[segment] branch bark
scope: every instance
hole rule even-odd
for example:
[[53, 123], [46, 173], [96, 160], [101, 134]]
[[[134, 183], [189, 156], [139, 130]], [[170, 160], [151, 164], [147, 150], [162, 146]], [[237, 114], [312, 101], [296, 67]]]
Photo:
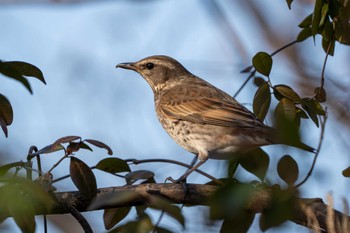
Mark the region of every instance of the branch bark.
[[[185, 192], [184, 184], [142, 184], [138, 185], [130, 185], [118, 187], [110, 187], [98, 189], [97, 199], [103, 198], [107, 195], [121, 193], [125, 193], [125, 191], [134, 192], [138, 194], [124, 201], [117, 204], [112, 204], [101, 206], [97, 208], [89, 209], [89, 203], [78, 191], [68, 192], [58, 192], [54, 194], [59, 201], [48, 214], [63, 214], [70, 213], [69, 209], [64, 205], [71, 205], [80, 212], [98, 210], [108, 208], [112, 208], [141, 205], [147, 205], [151, 197], [155, 196], [165, 198], [173, 203], [178, 204], [203, 205], [207, 206], [211, 195], [217, 190], [217, 186], [196, 184], [187, 184]], [[328, 229], [327, 222], [332, 221], [336, 233], [344, 232], [343, 225], [350, 226], [350, 217], [325, 204], [321, 198], [299, 198], [298, 203], [295, 207], [295, 216], [290, 221], [309, 228], [313, 230], [318, 230], [318, 232], [333, 232]], [[258, 188], [255, 194], [246, 205], [246, 209], [254, 213], [260, 213], [270, 205], [271, 195], [269, 188]], [[39, 211], [35, 213], [38, 215], [45, 214]]]

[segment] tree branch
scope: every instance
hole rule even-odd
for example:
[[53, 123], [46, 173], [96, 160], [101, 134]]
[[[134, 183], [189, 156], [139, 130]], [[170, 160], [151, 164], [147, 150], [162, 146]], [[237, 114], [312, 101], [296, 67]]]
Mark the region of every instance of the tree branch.
[[[183, 184], [142, 184], [138, 185], [129, 185], [118, 187], [110, 187], [98, 189], [97, 199], [103, 198], [110, 194], [122, 193], [126, 191], [136, 192], [138, 194], [124, 202], [107, 206], [103, 206], [93, 209], [89, 209], [89, 202], [80, 195], [78, 191], [68, 192], [59, 192], [55, 193], [56, 198], [59, 200], [48, 214], [65, 214], [71, 212], [64, 206], [59, 204], [63, 202], [72, 205], [77, 210], [81, 212], [87, 211], [130, 206], [143, 205], [147, 204], [149, 200], [152, 196], [162, 197], [174, 203], [179, 204], [202, 205], [209, 205], [209, 201], [212, 194], [217, 190], [217, 186], [196, 184], [187, 184], [187, 194], [183, 188]], [[326, 211], [330, 209], [333, 211], [331, 220], [336, 228], [336, 232], [344, 232], [341, 228], [344, 224], [349, 225], [350, 221], [350, 217], [342, 213], [325, 204], [320, 198], [299, 198], [298, 204], [295, 207], [295, 216], [289, 221], [302, 225], [311, 229], [320, 228], [320, 232], [327, 232], [327, 222], [330, 218]], [[268, 187], [259, 187], [253, 196], [246, 205], [246, 209], [254, 213], [260, 213], [269, 206], [271, 199], [271, 193]], [[45, 214], [39, 210], [35, 213], [38, 215]], [[311, 220], [316, 218], [316, 223], [312, 221]]]

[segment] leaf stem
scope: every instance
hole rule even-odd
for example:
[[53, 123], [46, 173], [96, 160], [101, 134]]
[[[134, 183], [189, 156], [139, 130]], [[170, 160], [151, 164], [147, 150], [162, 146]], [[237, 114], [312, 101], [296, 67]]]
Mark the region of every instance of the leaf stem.
[[325, 127], [327, 119], [327, 107], [325, 110], [326, 113], [324, 117], [323, 118], [323, 122], [321, 119], [321, 130], [320, 137], [318, 145], [314, 159], [310, 169], [305, 178], [298, 184], [294, 186], [295, 189], [299, 188], [302, 185], [308, 180], [312, 173], [314, 168], [322, 146], [324, 138]]

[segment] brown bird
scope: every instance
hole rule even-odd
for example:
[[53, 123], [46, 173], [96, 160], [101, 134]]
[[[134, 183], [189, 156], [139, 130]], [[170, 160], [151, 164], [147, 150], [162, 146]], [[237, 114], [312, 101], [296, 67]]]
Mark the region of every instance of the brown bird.
[[[155, 109], [159, 120], [163, 127], [172, 138], [181, 146], [188, 151], [196, 155], [199, 160], [197, 164], [190, 169], [176, 181], [185, 180], [189, 174], [195, 170], [210, 158], [215, 159], [231, 159], [234, 152], [244, 152], [255, 149], [263, 145], [278, 144], [282, 143], [273, 134], [273, 128], [267, 126], [263, 123], [250, 111], [228, 94], [189, 72], [186, 68], [173, 58], [166, 56], [150, 56], [137, 62], [123, 63], [118, 64], [116, 67], [133, 70], [139, 73], [147, 81], [154, 93]], [[314, 149], [302, 143], [298, 147], [313, 152]], [[192, 165], [196, 163], [195, 159]]]

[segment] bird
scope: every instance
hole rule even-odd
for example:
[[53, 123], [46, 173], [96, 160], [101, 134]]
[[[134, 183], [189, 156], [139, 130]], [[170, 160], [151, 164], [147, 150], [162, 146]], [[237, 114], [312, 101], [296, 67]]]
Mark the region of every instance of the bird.
[[[186, 150], [196, 155], [191, 168], [174, 182], [180, 182], [185, 181], [190, 174], [197, 169], [209, 159], [232, 159], [233, 154], [247, 152], [258, 148], [262, 146], [282, 143], [279, 138], [274, 136], [274, 128], [266, 125], [261, 121], [249, 110], [230, 95], [188, 71], [180, 62], [168, 56], [160, 55], [156, 55], [147, 57], [136, 62], [117, 63], [116, 68], [128, 69], [139, 73], [147, 82], [153, 91], [155, 108], [156, 114], [160, 123], [171, 138]], [[314, 149], [300, 142], [299, 145], [292, 145], [314, 153]]]

